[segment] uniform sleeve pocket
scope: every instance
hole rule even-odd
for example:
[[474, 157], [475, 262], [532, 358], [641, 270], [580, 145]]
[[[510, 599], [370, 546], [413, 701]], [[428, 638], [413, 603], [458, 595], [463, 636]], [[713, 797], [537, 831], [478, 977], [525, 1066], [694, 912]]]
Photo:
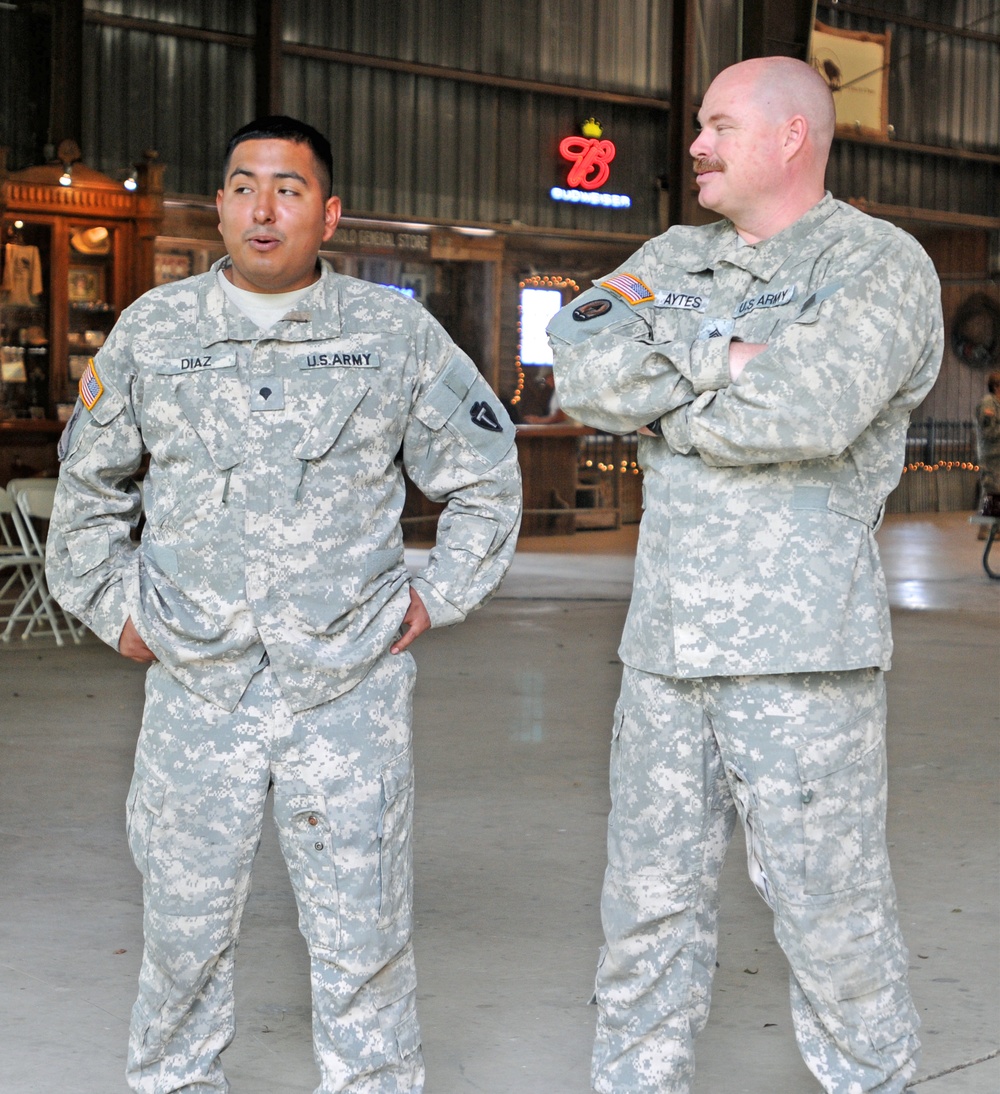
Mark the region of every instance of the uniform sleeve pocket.
[[473, 470], [495, 466], [510, 450], [514, 443], [514, 430], [506, 413], [493, 392], [469, 360], [457, 355], [414, 407], [414, 416], [436, 435], [453, 441], [452, 457], [464, 467]]

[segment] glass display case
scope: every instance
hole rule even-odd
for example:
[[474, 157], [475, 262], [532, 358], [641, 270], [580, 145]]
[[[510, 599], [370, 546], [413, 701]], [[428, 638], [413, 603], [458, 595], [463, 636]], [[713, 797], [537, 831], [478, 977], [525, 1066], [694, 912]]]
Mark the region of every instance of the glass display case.
[[[56, 162], [7, 174], [0, 149], [0, 401], [0, 483], [9, 478], [12, 469], [19, 473], [51, 470], [55, 439], [73, 409], [79, 380], [91, 357], [100, 349], [122, 309], [154, 283], [154, 243], [162, 221], [162, 168], [151, 153], [136, 169], [133, 190], [79, 162], [79, 150], [65, 141]], [[43, 452], [11, 453], [3, 450], [12, 446], [47, 449]]]

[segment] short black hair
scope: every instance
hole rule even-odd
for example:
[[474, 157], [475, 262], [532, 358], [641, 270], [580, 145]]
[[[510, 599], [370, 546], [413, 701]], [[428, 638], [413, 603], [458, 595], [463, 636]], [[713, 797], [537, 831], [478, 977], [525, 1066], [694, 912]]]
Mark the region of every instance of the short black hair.
[[320, 169], [319, 174], [327, 199], [332, 195], [333, 162], [331, 146], [327, 138], [312, 126], [297, 119], [282, 115], [273, 115], [256, 119], [236, 131], [228, 142], [224, 162], [224, 179], [227, 174], [231, 158], [236, 147], [245, 141], [277, 139], [306, 144], [310, 147]]

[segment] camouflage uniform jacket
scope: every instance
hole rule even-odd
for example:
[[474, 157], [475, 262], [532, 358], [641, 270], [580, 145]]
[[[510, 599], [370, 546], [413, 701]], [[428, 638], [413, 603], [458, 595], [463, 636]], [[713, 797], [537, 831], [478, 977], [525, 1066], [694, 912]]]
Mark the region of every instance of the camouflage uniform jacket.
[[[909, 414], [934, 384], [943, 348], [940, 287], [930, 260], [909, 235], [826, 196], [794, 225], [753, 247], [743, 243], [728, 220], [701, 227], [677, 227], [645, 244], [624, 266], [559, 312], [549, 327], [558, 392], [565, 410], [587, 424], [621, 434], [658, 421], [663, 437], [639, 437], [645, 508], [640, 534], [633, 597], [620, 651], [623, 661], [640, 670], [677, 677], [844, 670], [890, 664], [891, 642], [887, 596], [874, 535], [886, 498], [901, 474]], [[734, 383], [729, 379], [729, 340], [768, 344]]]
[[[197, 694], [232, 710], [265, 653], [292, 709], [301, 710], [334, 698], [358, 682], [392, 641], [410, 601], [400, 524], [404, 495], [403, 467], [428, 498], [447, 501], [427, 566], [412, 581], [435, 626], [457, 622], [494, 592], [513, 556], [522, 499], [513, 427], [492, 390], [428, 312], [399, 293], [337, 274], [324, 262], [320, 279], [285, 318], [264, 333], [229, 301], [217, 282], [218, 262], [209, 273], [151, 290], [125, 311], [81, 383], [81, 399], [60, 443], [61, 471], [50, 531], [47, 573], [57, 599], [115, 648], [127, 616], [166, 669]], [[133, 479], [148, 453], [149, 464], [141, 494]], [[132, 535], [144, 507], [141, 543]]]

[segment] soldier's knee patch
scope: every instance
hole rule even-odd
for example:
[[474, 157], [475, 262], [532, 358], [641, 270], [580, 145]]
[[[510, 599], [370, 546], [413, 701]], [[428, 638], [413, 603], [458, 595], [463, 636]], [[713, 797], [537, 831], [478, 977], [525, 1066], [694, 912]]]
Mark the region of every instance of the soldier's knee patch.
[[340, 898], [334, 849], [335, 843], [324, 802], [311, 795], [297, 795], [284, 800], [275, 799], [274, 808], [280, 841], [299, 909], [299, 925], [312, 950], [331, 954], [339, 949], [341, 942]]
[[885, 813], [886, 791], [885, 749], [881, 708], [875, 708], [844, 729], [796, 748], [800, 788], [805, 892], [810, 895], [823, 895], [869, 885], [888, 875], [889, 867], [885, 841]]
[[383, 929], [393, 924], [402, 916], [408, 916], [412, 903], [412, 840], [413, 784], [412, 753], [408, 750], [382, 767], [381, 773], [383, 800], [378, 832], [379, 842], [380, 897], [378, 926]]

